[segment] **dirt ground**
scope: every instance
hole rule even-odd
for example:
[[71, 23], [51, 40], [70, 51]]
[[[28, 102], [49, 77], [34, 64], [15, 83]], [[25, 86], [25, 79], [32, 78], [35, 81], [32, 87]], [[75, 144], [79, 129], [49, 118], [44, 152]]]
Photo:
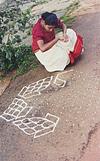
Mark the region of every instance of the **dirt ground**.
[[[39, 116], [44, 117], [48, 113], [52, 114], [59, 117], [60, 119], [54, 132], [36, 139], [31, 136], [26, 135], [20, 130], [16, 127], [10, 122], [8, 123], [1, 118], [0, 119], [0, 161], [80, 161], [83, 159], [82, 161], [100, 161], [100, 141], [99, 137], [100, 107], [100, 51], [100, 18], [99, 5], [96, 4], [94, 7], [95, 12], [89, 12], [80, 16], [79, 14], [72, 28], [82, 35], [84, 39], [85, 51], [78, 61], [72, 66], [67, 67], [65, 71], [73, 69], [73, 75], [68, 77], [67, 85], [63, 88], [52, 88], [45, 91], [39, 96], [30, 98], [32, 99], [25, 100], [29, 105], [33, 107], [33, 110], [30, 115], [35, 116]], [[9, 105], [12, 101], [17, 95], [22, 88], [22, 87], [53, 74], [49, 73], [40, 65], [37, 69], [17, 78], [14, 82], [13, 80], [10, 85], [3, 94], [0, 99], [0, 114], [2, 115], [3, 111], [6, 110]], [[86, 160], [91, 154], [94, 154], [94, 159], [89, 158]], [[54, 77], [57, 73], [53, 73]], [[96, 157], [98, 153], [98, 159]], [[94, 141], [99, 140], [96, 142]]]

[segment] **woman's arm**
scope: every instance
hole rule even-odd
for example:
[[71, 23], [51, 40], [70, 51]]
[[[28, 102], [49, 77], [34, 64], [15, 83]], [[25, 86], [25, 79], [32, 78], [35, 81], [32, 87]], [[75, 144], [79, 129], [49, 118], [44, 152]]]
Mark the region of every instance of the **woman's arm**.
[[43, 52], [51, 48], [59, 39], [59, 37], [54, 38], [52, 41], [51, 41], [47, 43], [43, 43], [45, 42], [42, 40], [38, 40], [37, 43], [41, 51]]
[[63, 21], [64, 20], [59, 20], [59, 27], [62, 28], [63, 31], [64, 41], [68, 41], [69, 40], [67, 34], [67, 28]]
[[67, 28], [65, 24], [63, 22], [63, 32], [64, 40], [66, 43], [69, 39], [67, 33]]
[[67, 28], [65, 24], [63, 22], [63, 34], [65, 35], [67, 32]]

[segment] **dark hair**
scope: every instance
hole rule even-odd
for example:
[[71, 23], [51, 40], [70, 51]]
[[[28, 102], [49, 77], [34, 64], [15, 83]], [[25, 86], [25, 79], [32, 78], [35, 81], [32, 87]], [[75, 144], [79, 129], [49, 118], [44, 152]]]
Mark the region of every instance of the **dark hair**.
[[45, 21], [46, 25], [47, 25], [56, 26], [54, 27], [58, 26], [58, 19], [56, 15], [56, 14], [48, 12], [46, 12], [41, 15], [41, 16], [44, 21]]

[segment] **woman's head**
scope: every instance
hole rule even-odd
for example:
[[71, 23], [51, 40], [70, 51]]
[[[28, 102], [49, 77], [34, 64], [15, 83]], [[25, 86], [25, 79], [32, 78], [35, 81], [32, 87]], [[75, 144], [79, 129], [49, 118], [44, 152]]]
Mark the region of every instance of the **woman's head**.
[[58, 24], [58, 19], [56, 15], [56, 14], [48, 12], [46, 12], [41, 15], [43, 16], [41, 16], [43, 21], [44, 27], [48, 32], [51, 32]]

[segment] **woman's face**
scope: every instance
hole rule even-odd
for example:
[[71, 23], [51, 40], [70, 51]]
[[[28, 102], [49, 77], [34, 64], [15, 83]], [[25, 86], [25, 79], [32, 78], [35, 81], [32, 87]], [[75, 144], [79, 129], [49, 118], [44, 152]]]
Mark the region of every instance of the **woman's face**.
[[55, 26], [45, 24], [45, 21], [43, 21], [43, 25], [44, 29], [48, 32], [52, 32], [54, 30]]
[[46, 31], [51, 32], [53, 31], [55, 27], [50, 25], [45, 25], [45, 27]]

